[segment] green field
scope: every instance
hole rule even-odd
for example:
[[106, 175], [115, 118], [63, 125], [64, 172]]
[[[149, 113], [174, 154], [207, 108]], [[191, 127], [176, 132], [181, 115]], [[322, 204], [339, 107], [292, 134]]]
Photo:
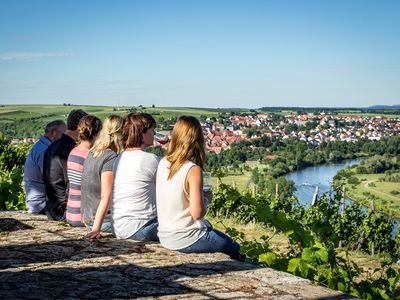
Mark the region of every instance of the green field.
[[372, 198], [374, 198], [374, 204], [376, 209], [394, 217], [400, 218], [400, 193], [395, 195], [390, 192], [395, 191], [400, 192], [400, 184], [396, 182], [389, 182], [379, 181], [380, 178], [384, 178], [385, 174], [356, 174], [355, 176], [361, 181], [356, 186], [347, 184], [346, 188], [348, 197], [354, 200], [364, 202], [368, 207], [372, 207]]
[[400, 115], [396, 114], [384, 113], [386, 114], [378, 113], [372, 113], [358, 112], [354, 111], [356, 112], [339, 112], [338, 115], [343, 116], [356, 116], [371, 117], [382, 116], [386, 118], [400, 118]]
[[0, 105], [0, 130], [10, 138], [15, 138], [32, 137], [37, 138], [42, 134], [45, 124], [52, 120], [59, 119], [66, 120], [69, 112], [73, 109], [82, 109], [91, 114], [95, 115], [101, 119], [104, 119], [111, 114], [115, 114], [123, 116], [131, 111], [146, 112], [154, 116], [157, 122], [163, 129], [168, 128], [173, 124], [173, 118], [183, 115], [191, 115], [199, 118], [200, 116], [213, 117], [217, 117], [219, 113], [228, 113], [232, 111], [237, 112], [244, 112], [248, 110], [240, 109], [226, 109], [175, 107], [156, 107], [130, 106], [99, 106], [77, 105], [38, 105]]
[[[182, 115], [192, 115], [198, 117], [202, 115], [209, 117], [217, 116], [221, 112], [229, 112], [233, 110], [229, 109], [223, 109], [179, 107], [160, 107], [124, 106], [98, 106], [76, 105], [42, 105], [39, 104], [35, 105], [0, 105], [0, 120], [8, 119], [9, 121], [13, 120], [24, 119], [43, 116], [44, 118], [49, 116], [56, 117], [66, 117], [69, 112], [73, 109], [81, 108], [89, 113], [97, 115], [120, 114], [126, 114], [129, 108], [134, 108], [140, 111], [156, 115], [162, 116], [165, 118], [174, 117]], [[235, 109], [235, 111], [240, 112], [248, 111], [241, 109]]]
[[[232, 175], [226, 176], [221, 178], [222, 183], [228, 185], [232, 186], [235, 185], [237, 189], [241, 192], [245, 191], [246, 190], [251, 190], [254, 184], [250, 182], [251, 173], [249, 172], [244, 172], [244, 174], [242, 175]], [[213, 178], [213, 187], [216, 188], [216, 184], [217, 178]]]

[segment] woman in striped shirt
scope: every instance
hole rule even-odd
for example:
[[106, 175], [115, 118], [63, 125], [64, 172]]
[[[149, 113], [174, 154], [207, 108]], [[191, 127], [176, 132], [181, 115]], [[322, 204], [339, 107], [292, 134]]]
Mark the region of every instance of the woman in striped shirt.
[[81, 227], [85, 225], [81, 221], [81, 178], [83, 170], [83, 165], [94, 140], [100, 130], [101, 130], [102, 126], [100, 119], [92, 115], [87, 115], [81, 119], [78, 128], [79, 135], [78, 140], [78, 144], [70, 153], [67, 162], [67, 171], [69, 182], [69, 188], [67, 206], [66, 219], [69, 224]]

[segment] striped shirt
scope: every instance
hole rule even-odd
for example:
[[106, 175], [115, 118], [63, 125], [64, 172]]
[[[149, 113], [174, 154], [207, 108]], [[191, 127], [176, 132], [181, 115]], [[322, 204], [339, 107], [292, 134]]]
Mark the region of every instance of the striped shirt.
[[67, 222], [74, 226], [81, 227], [85, 225], [81, 222], [81, 177], [82, 175], [84, 162], [88, 154], [88, 150], [79, 150], [75, 147], [70, 153], [67, 162], [67, 171], [69, 182], [69, 192], [68, 196], [66, 218]]

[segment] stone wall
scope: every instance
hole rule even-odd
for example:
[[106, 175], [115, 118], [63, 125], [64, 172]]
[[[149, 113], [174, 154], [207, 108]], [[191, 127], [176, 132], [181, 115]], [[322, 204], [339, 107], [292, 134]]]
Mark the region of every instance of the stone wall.
[[0, 212], [0, 298], [18, 299], [23, 298], [112, 298], [213, 299], [349, 299], [352, 297], [319, 286], [313, 285], [310, 281], [277, 271], [231, 260], [223, 254], [182, 254], [164, 249], [158, 243], [146, 243], [135, 241], [118, 240], [110, 236], [105, 236], [99, 241], [84, 240], [85, 228], [73, 228], [60, 223], [47, 221], [45, 216], [30, 215], [23, 212]]

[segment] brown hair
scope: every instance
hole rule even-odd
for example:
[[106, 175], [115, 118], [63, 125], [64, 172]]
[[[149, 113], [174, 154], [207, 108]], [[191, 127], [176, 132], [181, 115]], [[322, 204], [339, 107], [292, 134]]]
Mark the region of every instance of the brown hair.
[[70, 112], [67, 118], [67, 129], [73, 131], [77, 130], [78, 125], [81, 118], [89, 114], [86, 113], [86, 112], [81, 109], [75, 109]]
[[92, 115], [87, 115], [82, 118], [79, 123], [77, 128], [79, 133], [79, 141], [93, 141], [101, 129], [102, 128], [102, 124], [101, 120], [97, 117]]
[[200, 122], [195, 117], [189, 116], [180, 116], [177, 121], [172, 132], [171, 140], [166, 157], [170, 164], [170, 170], [168, 179], [171, 179], [178, 172], [182, 165], [188, 161], [192, 161], [203, 169], [205, 158], [205, 146], [204, 137]]
[[150, 114], [144, 113], [130, 113], [124, 118], [122, 132], [122, 141], [125, 149], [131, 147], [140, 147], [143, 143], [143, 138], [142, 134], [148, 132], [146, 131], [156, 126], [156, 122], [154, 118]]

